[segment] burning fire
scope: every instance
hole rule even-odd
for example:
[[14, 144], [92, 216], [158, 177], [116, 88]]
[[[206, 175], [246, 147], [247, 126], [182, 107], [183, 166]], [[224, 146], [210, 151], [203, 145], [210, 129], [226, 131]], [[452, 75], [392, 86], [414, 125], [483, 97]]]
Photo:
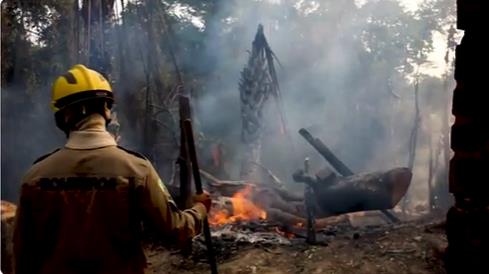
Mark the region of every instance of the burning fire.
[[283, 230], [278, 227], [275, 227], [275, 232], [283, 237], [288, 238], [286, 239], [290, 239], [295, 238], [295, 235], [293, 233]]
[[243, 189], [239, 192], [235, 193], [231, 199], [232, 205], [232, 213], [228, 212], [228, 210], [224, 209], [213, 212], [209, 217], [209, 223], [212, 225], [221, 225], [238, 221], [247, 220], [258, 220], [267, 218], [267, 213], [262, 209], [256, 205], [251, 201], [252, 187], [248, 185]]

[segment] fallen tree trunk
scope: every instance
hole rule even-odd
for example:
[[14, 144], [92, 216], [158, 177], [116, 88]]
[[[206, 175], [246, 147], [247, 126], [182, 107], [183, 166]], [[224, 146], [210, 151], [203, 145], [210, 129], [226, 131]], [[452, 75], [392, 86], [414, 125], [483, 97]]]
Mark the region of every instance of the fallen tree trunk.
[[[314, 191], [317, 218], [324, 218], [336, 215], [353, 212], [391, 208], [398, 203], [410, 183], [411, 173], [408, 169], [398, 168], [385, 172], [379, 172], [359, 174], [353, 176], [343, 177], [331, 176], [324, 180], [305, 176], [301, 178], [293, 178], [299, 181], [306, 181], [310, 184]], [[285, 220], [287, 224], [306, 223], [307, 218], [303, 195], [293, 193], [284, 188], [254, 184], [246, 181], [222, 181], [201, 169], [201, 173], [208, 182], [209, 190], [217, 196], [233, 197], [233, 195], [247, 187], [251, 188], [250, 200], [271, 215], [275, 214], [280, 219]]]
[[313, 188], [316, 200], [317, 207], [317, 216], [324, 217], [353, 212], [373, 210], [383, 210], [393, 208], [401, 199], [409, 186], [412, 174], [408, 168], [397, 168], [384, 172], [378, 172], [359, 174], [346, 177], [335, 177], [327, 182], [321, 181], [311, 181], [311, 178], [302, 178], [297, 172], [294, 176], [294, 180], [304, 182], [308, 184]]
[[[359, 184], [353, 183], [343, 185], [351, 185], [343, 191], [359, 194], [365, 196], [358, 200], [358, 205], [351, 207], [347, 207], [341, 210], [338, 208], [328, 208], [333, 204], [329, 203], [319, 203], [324, 212], [338, 212], [339, 215], [345, 210], [355, 209], [355, 211], [374, 210], [380, 210], [391, 222], [397, 222], [400, 220], [386, 209], [392, 209], [406, 193], [412, 177], [411, 169], [405, 168], [400, 168], [395, 171], [392, 170], [387, 173], [391, 174], [384, 178], [389, 180], [383, 187], [381, 183], [373, 184], [368, 188], [362, 187], [362, 181], [371, 182], [381, 181], [384, 175], [380, 174], [372, 175], [373, 177], [360, 180], [354, 176], [356, 180], [360, 182]], [[343, 176], [350, 176], [354, 175], [353, 171], [348, 168], [342, 161], [338, 159], [324, 143], [320, 139], [314, 138], [306, 129], [300, 129], [299, 132], [325, 159], [334, 168]], [[324, 194], [317, 193], [318, 201], [324, 201], [327, 190], [321, 188], [320, 192]], [[389, 197], [395, 202], [389, 204]], [[363, 210], [354, 208], [360, 208], [363, 206], [367, 207]], [[342, 198], [349, 199], [346, 196]], [[342, 200], [336, 200], [338, 203]], [[375, 179], [376, 176], [380, 178]]]
[[[271, 223], [279, 224], [284, 227], [293, 227], [304, 228], [307, 221], [304, 217], [298, 215], [295, 209], [289, 209], [292, 211], [287, 211], [282, 208], [276, 206], [266, 207], [262, 207], [261, 203], [256, 203], [262, 210], [266, 211], [266, 220]], [[210, 215], [210, 223], [216, 225], [227, 223], [225, 222], [219, 222], [220, 218], [232, 216], [236, 216], [239, 212], [235, 212], [233, 207], [232, 198], [226, 197], [220, 197], [213, 200], [213, 211]], [[342, 222], [347, 221], [347, 215], [343, 215], [341, 216], [336, 216], [328, 217], [316, 220], [316, 229], [321, 229], [329, 225], [333, 225]], [[235, 218], [236, 221], [241, 219]]]

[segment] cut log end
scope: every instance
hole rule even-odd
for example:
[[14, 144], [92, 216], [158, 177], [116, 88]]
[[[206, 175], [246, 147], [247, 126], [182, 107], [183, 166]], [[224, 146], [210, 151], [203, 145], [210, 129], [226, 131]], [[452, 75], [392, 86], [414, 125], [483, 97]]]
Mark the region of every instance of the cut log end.
[[402, 198], [406, 193], [408, 189], [411, 182], [412, 176], [412, 171], [408, 168], [396, 168], [389, 171], [387, 175], [392, 183], [392, 202], [393, 206], [397, 205]]

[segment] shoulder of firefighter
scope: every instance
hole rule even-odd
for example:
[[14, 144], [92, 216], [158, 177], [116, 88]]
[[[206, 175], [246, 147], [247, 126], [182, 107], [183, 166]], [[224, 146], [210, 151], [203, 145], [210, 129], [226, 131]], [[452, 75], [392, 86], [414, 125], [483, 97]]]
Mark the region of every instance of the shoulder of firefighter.
[[61, 149], [58, 148], [53, 151], [42, 156], [41, 156], [32, 163], [35, 164], [43, 160], [59, 150]]
[[[179, 210], [169, 192], [160, 178], [153, 166], [146, 157], [139, 153], [120, 146], [101, 148], [99, 153], [106, 156], [113, 154], [114, 158], [120, 157], [125, 159], [133, 170], [134, 174], [128, 174], [128, 170], [120, 171], [111, 166], [111, 162], [103, 163], [97, 167], [101, 170], [92, 172], [96, 178], [80, 177], [76, 169], [72, 174], [68, 172], [62, 175], [60, 174], [52, 177], [48, 175], [53, 168], [58, 170], [66, 164], [67, 158], [74, 159], [78, 156], [77, 152], [65, 148], [57, 149], [37, 159], [30, 170], [23, 179], [23, 185], [22, 189], [27, 188], [40, 191], [50, 187], [61, 190], [74, 189], [78, 187], [97, 190], [105, 182], [114, 182], [115, 196], [120, 186], [126, 184], [129, 188], [133, 188], [137, 196], [138, 207], [145, 221], [149, 221], [158, 228], [164, 232], [172, 233], [179, 232], [179, 237], [188, 238], [200, 233], [202, 225], [201, 223], [208, 211], [202, 203], [196, 203], [192, 208], [183, 211]], [[113, 178], [109, 176], [99, 176], [95, 175], [107, 173], [108, 169], [113, 174]], [[94, 149], [89, 157], [97, 158], [97, 149]], [[85, 178], [89, 186], [81, 186]], [[79, 156], [81, 160], [84, 156]], [[71, 183], [76, 181], [79, 183]]]
[[[128, 273], [122, 270], [146, 263], [140, 241], [141, 223], [164, 241], [183, 243], [201, 232], [203, 220], [208, 212], [202, 203], [196, 203], [192, 208], [180, 211], [151, 163], [140, 154], [117, 146], [107, 131], [85, 131], [71, 134], [65, 147], [38, 159], [23, 178], [14, 234], [14, 253], [18, 273], [61, 273], [52, 271], [63, 262], [85, 265], [92, 263], [105, 265], [109, 263], [111, 268], [122, 271], [113, 273]], [[101, 258], [106, 258], [100, 263]]]

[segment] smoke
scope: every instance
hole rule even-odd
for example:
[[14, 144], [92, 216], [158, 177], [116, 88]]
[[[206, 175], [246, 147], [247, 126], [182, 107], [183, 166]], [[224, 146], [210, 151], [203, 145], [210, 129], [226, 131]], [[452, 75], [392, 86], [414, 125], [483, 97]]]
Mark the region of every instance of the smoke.
[[[238, 178], [241, 156], [241, 123], [238, 85], [240, 73], [247, 61], [258, 24], [263, 24], [268, 42], [278, 58], [276, 65], [286, 120], [287, 134], [280, 134], [280, 118], [276, 101], [271, 96], [265, 110], [262, 163], [286, 182], [291, 182], [291, 174], [303, 165], [304, 157], [311, 157], [311, 171], [315, 172], [327, 165], [318, 153], [297, 133], [300, 128], [306, 128], [316, 137], [320, 138], [341, 160], [355, 172], [383, 170], [407, 165], [409, 137], [414, 121], [414, 88], [412, 83], [415, 59], [431, 50], [433, 23], [425, 17], [415, 16], [412, 11], [407, 12], [397, 1], [269, 0], [219, 0], [212, 12], [202, 13], [183, 4], [173, 5], [174, 18], [179, 18], [179, 25], [174, 28], [179, 40], [186, 42], [205, 38], [203, 44], [196, 47], [176, 50], [184, 75], [191, 70], [196, 75], [203, 75], [204, 82], [185, 84], [199, 96], [194, 102], [194, 112], [200, 130], [211, 139], [220, 140], [224, 147], [227, 161], [225, 167], [231, 178]], [[166, 49], [165, 44], [159, 49], [150, 42], [143, 26], [142, 13], [134, 12], [138, 3], [128, 1], [124, 26], [116, 26], [107, 35], [107, 44], [111, 45], [112, 79], [119, 98], [130, 98], [118, 106], [123, 144], [138, 149], [143, 147], [141, 104], [150, 67], [160, 65], [158, 73], [168, 84], [174, 71], [163, 66], [171, 59], [166, 56], [154, 64], [151, 57]], [[48, 110], [48, 87], [44, 88], [34, 96], [27, 96], [22, 89], [11, 87], [2, 91], [2, 199], [15, 200], [21, 176], [36, 158], [62, 145], [64, 141], [62, 133], [55, 128], [53, 118]], [[421, 75], [420, 87], [422, 124], [419, 135], [413, 191], [422, 200], [426, 200], [426, 184], [429, 155], [429, 140], [438, 140], [443, 122], [439, 113], [443, 108], [443, 84], [440, 79]], [[127, 79], [117, 79], [124, 68]], [[153, 82], [150, 88], [164, 94]], [[55, 68], [58, 73], [69, 67]], [[157, 42], [167, 43], [164, 37]], [[168, 181], [168, 174], [161, 176]]]
[[28, 95], [25, 89], [13, 87], [2, 88], [1, 97], [1, 159], [2, 163], [1, 170], [1, 196], [2, 200], [8, 200], [16, 202], [20, 188], [21, 179], [36, 159], [64, 145], [64, 134], [56, 128], [53, 114], [49, 108], [50, 97], [49, 96], [49, 87], [39, 88], [38, 93]]
[[[291, 182], [291, 173], [301, 167], [305, 157], [312, 157], [311, 171], [317, 171], [327, 164], [297, 132], [303, 126], [330, 147], [335, 154], [355, 172], [383, 170], [407, 165], [409, 137], [414, 123], [414, 88], [411, 80], [413, 76], [413, 59], [417, 55], [410, 50], [418, 43], [430, 43], [431, 34], [413, 30], [418, 26], [423, 26], [423, 22], [417, 21], [396, 1], [368, 1], [358, 5], [353, 1], [223, 1], [217, 15], [205, 24], [208, 35], [204, 64], [213, 63], [209, 68], [215, 75], [205, 86], [199, 101], [199, 117], [204, 132], [225, 139], [231, 152], [232, 174], [236, 177], [239, 173], [241, 124], [238, 86], [239, 74], [246, 63], [258, 23], [264, 24], [266, 36], [281, 65], [277, 67], [288, 131], [286, 136], [279, 133], [280, 120], [277, 107], [272, 97], [266, 109], [262, 163], [278, 174], [283, 181]], [[423, 123], [420, 129], [412, 189], [421, 200], [426, 200], [429, 134], [439, 135], [441, 121], [437, 115], [426, 113], [438, 107], [429, 105], [424, 98], [433, 98], [435, 92], [443, 93], [441, 81], [421, 76], [420, 95]], [[439, 82], [428, 89], [423, 86], [425, 80]]]

